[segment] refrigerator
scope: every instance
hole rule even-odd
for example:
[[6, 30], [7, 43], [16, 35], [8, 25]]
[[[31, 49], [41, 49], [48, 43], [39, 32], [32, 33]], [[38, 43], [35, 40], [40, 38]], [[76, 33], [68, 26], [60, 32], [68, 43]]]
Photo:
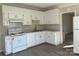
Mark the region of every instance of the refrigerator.
[[73, 46], [74, 44], [73, 51], [74, 53], [79, 54], [79, 16], [75, 16], [74, 18], [73, 16]]

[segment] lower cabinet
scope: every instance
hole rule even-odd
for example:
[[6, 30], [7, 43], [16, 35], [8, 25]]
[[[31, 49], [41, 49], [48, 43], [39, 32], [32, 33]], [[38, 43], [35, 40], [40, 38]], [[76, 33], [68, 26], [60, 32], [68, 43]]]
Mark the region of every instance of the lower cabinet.
[[15, 53], [23, 50], [27, 48], [26, 46], [27, 46], [26, 42], [27, 44], [26, 40], [27, 41], [25, 36], [21, 35], [23, 36], [15, 36], [12, 40], [12, 52]]
[[46, 42], [51, 44], [55, 44], [55, 39], [54, 32], [47, 32], [47, 41]]
[[34, 33], [27, 33], [27, 46], [28, 48], [34, 46], [45, 42], [44, 39], [43, 33], [41, 32], [36, 32]]
[[35, 33], [27, 33], [27, 48], [31, 47], [35, 45], [35, 40], [36, 42], [35, 37]]
[[61, 32], [47, 32], [47, 34], [46, 38], [47, 38], [46, 42], [54, 45], [58, 45], [61, 44], [60, 33]]
[[10, 36], [6, 36], [5, 39], [5, 55], [9, 55], [8, 54], [12, 53], [11, 47], [12, 45], [12, 39], [11, 41], [12, 37]]
[[15, 36], [6, 36], [5, 39], [5, 55], [12, 54], [10, 53], [15, 53], [23, 50], [27, 48], [27, 41], [26, 43], [27, 39], [26, 41], [26, 35], [19, 35]]
[[47, 42], [48, 43], [55, 45], [57, 45], [61, 44], [60, 34], [61, 33], [57, 32], [44, 31], [42, 32], [37, 32], [27, 33], [23, 35], [11, 36], [6, 36], [5, 39], [5, 53], [6, 55], [11, 53], [15, 53], [21, 51], [30, 47], [36, 46], [36, 45]]

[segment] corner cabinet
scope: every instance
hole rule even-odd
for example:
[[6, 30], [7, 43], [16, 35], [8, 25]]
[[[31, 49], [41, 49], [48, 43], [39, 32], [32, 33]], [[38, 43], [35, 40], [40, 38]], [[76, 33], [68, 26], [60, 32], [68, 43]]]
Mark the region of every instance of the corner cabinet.
[[61, 43], [60, 32], [47, 32], [47, 34], [46, 38], [48, 39], [45, 41], [49, 43], [57, 46], [58, 45], [63, 43]]

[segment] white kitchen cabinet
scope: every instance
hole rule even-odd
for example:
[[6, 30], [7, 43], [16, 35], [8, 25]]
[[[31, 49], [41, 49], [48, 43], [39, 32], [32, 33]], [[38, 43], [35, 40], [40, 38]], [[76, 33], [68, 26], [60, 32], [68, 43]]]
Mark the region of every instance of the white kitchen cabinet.
[[54, 34], [56, 33], [52, 32], [47, 32], [47, 42], [51, 44], [55, 44], [55, 35]]
[[18, 52], [23, 50], [27, 48], [27, 40], [25, 39], [27, 39], [25, 34], [21, 35], [13, 36], [6, 36], [5, 39], [5, 54], [8, 55], [9, 54]]
[[9, 20], [12, 19], [17, 19], [15, 20], [19, 19], [17, 20], [23, 20], [24, 16], [23, 14], [19, 13], [16, 12], [18, 11], [14, 12], [8, 13]]
[[11, 52], [15, 53], [23, 50], [27, 48], [27, 44], [25, 43], [27, 43], [26, 36], [24, 35], [20, 35], [22, 36], [14, 36], [14, 40], [13, 38], [12, 43], [13, 47], [12, 45], [13, 51]]
[[55, 9], [47, 11], [45, 13], [45, 18], [47, 22], [47, 24], [59, 24], [60, 23], [59, 14], [59, 9]]
[[45, 37], [44, 39], [45, 32], [37, 32], [33, 33], [27, 33], [27, 47], [31, 47], [45, 42]]
[[45, 42], [45, 37], [44, 39], [45, 35], [44, 37], [45, 33], [46, 32], [38, 32], [35, 34], [36, 38], [35, 36], [36, 44], [40, 44]]
[[8, 26], [9, 24], [9, 22], [8, 13], [3, 13], [3, 25]]
[[60, 32], [56, 32], [55, 35], [55, 45], [63, 44], [60, 42], [62, 42], [60, 34]]
[[51, 43], [49, 44], [57, 45], [61, 44], [60, 33], [58, 32], [47, 32], [47, 37], [45, 38], [47, 38], [46, 42]]
[[35, 41], [36, 43], [35, 37], [35, 33], [27, 33], [27, 48], [30, 47], [35, 46]]
[[23, 25], [32, 25], [31, 15], [24, 14], [24, 20], [23, 18], [24, 22], [23, 20]]
[[6, 36], [5, 39], [5, 55], [7, 55], [11, 53], [12, 53], [12, 39], [11, 41], [12, 37], [8, 36]]

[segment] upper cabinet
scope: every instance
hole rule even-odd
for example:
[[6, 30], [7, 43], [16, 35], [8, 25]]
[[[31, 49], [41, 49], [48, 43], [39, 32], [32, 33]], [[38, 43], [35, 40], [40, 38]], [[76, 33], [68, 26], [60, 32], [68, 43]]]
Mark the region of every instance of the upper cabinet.
[[10, 21], [19, 22], [23, 22], [23, 25], [32, 25], [32, 20], [39, 20], [40, 22], [40, 24], [44, 24], [44, 20], [43, 22], [44, 18], [44, 15], [43, 17], [44, 13], [44, 12], [32, 10], [26, 9], [15, 7], [3, 5], [2, 7], [3, 17], [3, 25], [8, 26]]
[[24, 15], [21, 8], [14, 7], [6, 6], [3, 5], [2, 7], [3, 17], [3, 25], [8, 26], [10, 21], [17, 22], [22, 22], [24, 17]]
[[46, 11], [45, 14], [46, 23], [49, 24], [59, 24], [60, 23], [59, 19], [60, 20], [59, 18], [60, 14], [59, 13], [59, 9], [54, 9], [52, 10]]

